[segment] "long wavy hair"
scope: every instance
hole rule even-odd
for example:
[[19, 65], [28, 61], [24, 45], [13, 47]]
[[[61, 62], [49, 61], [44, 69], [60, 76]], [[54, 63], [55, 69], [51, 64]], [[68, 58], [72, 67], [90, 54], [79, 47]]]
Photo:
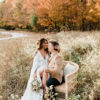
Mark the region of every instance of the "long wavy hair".
[[[46, 41], [48, 44], [48, 40], [44, 38], [41, 38], [41, 39], [37, 41], [37, 46], [38, 46], [35, 52], [35, 56], [37, 53], [37, 51], [42, 49], [43, 47], [43, 45]], [[45, 49], [46, 53], [49, 54], [48, 49], [49, 48]]]

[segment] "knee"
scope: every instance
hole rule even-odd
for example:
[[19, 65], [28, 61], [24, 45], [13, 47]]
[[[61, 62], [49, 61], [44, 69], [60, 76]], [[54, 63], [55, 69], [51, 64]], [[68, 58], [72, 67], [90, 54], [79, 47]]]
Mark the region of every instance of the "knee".
[[46, 72], [43, 72], [43, 75], [46, 75]]
[[40, 76], [42, 73], [42, 71], [41, 70], [38, 71], [39, 73]]
[[48, 74], [45, 72], [43, 72], [43, 75], [44, 77], [48, 77]]

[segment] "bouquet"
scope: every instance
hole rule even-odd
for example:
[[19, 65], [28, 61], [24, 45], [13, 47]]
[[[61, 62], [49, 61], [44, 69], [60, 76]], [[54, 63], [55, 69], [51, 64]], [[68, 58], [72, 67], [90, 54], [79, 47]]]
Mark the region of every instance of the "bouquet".
[[34, 91], [39, 92], [42, 87], [42, 86], [38, 80], [36, 79], [34, 79], [31, 84], [33, 92]]
[[52, 84], [50, 87], [46, 88], [46, 92], [44, 98], [46, 100], [55, 100], [56, 98], [55, 97], [59, 94], [57, 93], [56, 93], [52, 90], [54, 90], [54, 86]]

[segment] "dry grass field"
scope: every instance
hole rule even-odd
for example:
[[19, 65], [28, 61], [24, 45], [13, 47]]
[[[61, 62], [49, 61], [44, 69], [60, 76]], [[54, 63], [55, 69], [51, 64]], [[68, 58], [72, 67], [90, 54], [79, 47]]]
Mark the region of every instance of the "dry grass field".
[[[43, 37], [50, 39], [54, 39], [58, 40], [61, 46], [61, 55], [65, 58], [63, 59], [73, 61], [77, 63], [78, 63], [80, 67], [78, 79], [78, 84], [76, 92], [71, 94], [68, 100], [89, 100], [92, 91], [97, 90], [96, 83], [99, 79], [100, 75], [100, 51], [100, 32], [96, 31], [92, 32], [62, 32], [55, 34], [51, 34], [27, 33], [27, 32], [24, 34], [28, 34], [28, 37], [14, 39], [6, 40], [1, 40], [0, 43], [0, 97], [3, 99], [0, 99], [1, 100], [12, 100], [11, 97], [11, 95], [21, 97], [24, 92], [30, 72], [32, 65], [33, 58], [34, 52], [36, 49], [36, 44], [37, 40]], [[2, 38], [2, 35], [0, 35], [0, 38]], [[17, 100], [19, 99], [15, 99], [13, 100]]]

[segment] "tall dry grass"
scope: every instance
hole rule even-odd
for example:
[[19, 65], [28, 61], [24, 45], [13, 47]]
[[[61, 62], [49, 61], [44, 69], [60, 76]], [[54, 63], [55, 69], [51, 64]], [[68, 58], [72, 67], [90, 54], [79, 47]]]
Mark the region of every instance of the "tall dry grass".
[[[11, 94], [15, 94], [16, 93], [18, 95], [22, 95], [23, 92], [26, 86], [27, 82], [27, 81], [29, 77], [30, 70], [32, 66], [32, 58], [30, 57], [29, 56], [24, 49], [25, 49], [24, 46], [27, 47], [24, 44], [25, 40], [23, 39], [19, 40], [21, 39], [15, 39], [17, 40], [2, 41], [1, 40], [0, 45], [2, 48], [0, 50], [0, 66], [1, 70], [0, 74], [1, 76], [0, 81], [1, 85], [0, 83], [1, 88], [0, 89], [2, 91], [0, 91], [3, 96], [4, 100], [8, 100]], [[34, 53], [34, 50], [33, 51]]]
[[[93, 91], [96, 89], [98, 90], [97, 87], [97, 85], [95, 85], [99, 79], [100, 75], [100, 55], [100, 50], [99, 35], [97, 34], [90, 34], [87, 32], [83, 34], [84, 33], [74, 32], [70, 32], [66, 34], [62, 32], [61, 33], [49, 35], [47, 36], [50, 40], [52, 38], [58, 40], [61, 46], [61, 53], [65, 60], [68, 60], [73, 61], [79, 64], [80, 68], [78, 78], [78, 84], [77, 88], [75, 92], [71, 94], [68, 100], [89, 100]], [[11, 100], [11, 97], [14, 97], [14, 94], [17, 98], [17, 94], [20, 98], [22, 96], [25, 90], [29, 76], [32, 65], [33, 58], [34, 52], [36, 48], [36, 41], [39, 39], [34, 36], [32, 38], [28, 38], [20, 39], [5, 41], [0, 42], [0, 70], [2, 74], [0, 74], [1, 76], [0, 81], [1, 79], [0, 86], [1, 93], [0, 93], [3, 97], [3, 99], [1, 100]], [[42, 37], [44, 36], [39, 36], [39, 38]]]
[[[100, 79], [100, 61], [99, 63], [100, 55], [100, 42], [97, 34], [85, 34], [85, 36], [79, 36], [74, 37], [70, 35], [70, 34], [68, 35], [64, 35], [58, 34], [59, 39], [60, 38], [62, 37], [62, 39], [60, 39], [60, 41], [62, 49], [62, 55], [63, 55], [65, 60], [70, 60], [75, 62], [79, 64], [80, 68], [79, 70], [78, 81], [77, 89], [75, 93], [72, 93], [68, 99], [69, 100], [90, 100], [91, 96], [91, 94], [94, 90], [95, 92], [96, 85], [94, 84], [98, 82], [96, 81]], [[99, 84], [100, 86], [100, 82], [99, 80]], [[73, 35], [75, 33], [72, 34]]]

